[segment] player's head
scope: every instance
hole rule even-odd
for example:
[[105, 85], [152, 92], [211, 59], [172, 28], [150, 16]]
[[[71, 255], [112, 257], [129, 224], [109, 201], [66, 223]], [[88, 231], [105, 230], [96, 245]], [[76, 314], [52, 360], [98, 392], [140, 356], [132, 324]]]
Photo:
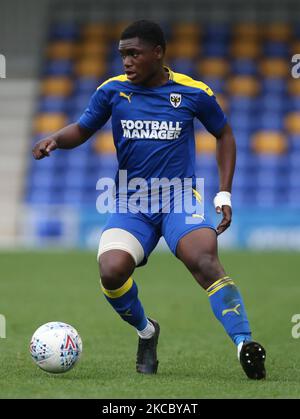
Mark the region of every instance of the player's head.
[[139, 84], [144, 82], [149, 79], [162, 67], [164, 55], [166, 48], [166, 44], [163, 32], [159, 25], [154, 22], [146, 20], [140, 20], [133, 23], [124, 30], [121, 35], [119, 45], [119, 50], [123, 60], [124, 69], [127, 76], [130, 81], [135, 84]]

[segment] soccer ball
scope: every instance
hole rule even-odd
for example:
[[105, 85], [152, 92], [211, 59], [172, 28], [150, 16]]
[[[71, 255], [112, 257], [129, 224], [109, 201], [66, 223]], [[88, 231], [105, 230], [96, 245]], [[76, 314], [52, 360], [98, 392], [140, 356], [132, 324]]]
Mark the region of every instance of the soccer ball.
[[33, 360], [40, 368], [48, 372], [55, 373], [62, 373], [71, 369], [78, 361], [82, 352], [82, 341], [77, 331], [71, 325], [61, 322], [49, 322], [39, 327], [32, 336], [30, 346], [30, 352]]

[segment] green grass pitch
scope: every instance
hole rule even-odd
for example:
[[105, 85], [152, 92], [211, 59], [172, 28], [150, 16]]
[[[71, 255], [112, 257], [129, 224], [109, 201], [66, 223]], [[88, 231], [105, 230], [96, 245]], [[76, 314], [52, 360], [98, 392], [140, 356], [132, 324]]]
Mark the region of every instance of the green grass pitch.
[[[7, 323], [7, 339], [0, 339], [0, 398], [194, 398], [298, 398], [300, 394], [300, 339], [292, 339], [292, 314], [300, 313], [299, 294], [299, 253], [221, 252], [221, 260], [228, 274], [232, 276], [242, 292], [255, 338], [263, 344], [267, 351], [267, 380], [258, 382], [247, 380], [237, 360], [235, 348], [211, 312], [207, 297], [181, 263], [171, 254], [153, 254], [146, 267], [137, 269], [134, 276], [138, 284], [141, 298], [147, 314], [158, 320], [161, 326], [161, 335], [159, 345], [159, 373], [155, 376], [143, 376], [135, 373], [135, 359], [137, 339], [136, 332], [115, 314], [100, 292], [95, 254], [91, 252], [1, 252], [0, 257], [1, 274], [0, 289], [0, 313], [5, 315]], [[44, 372], [33, 364], [28, 350], [30, 338], [37, 327], [46, 322], [57, 320], [67, 322], [77, 328], [83, 340], [83, 357], [74, 369], [64, 374], [52, 375]]]

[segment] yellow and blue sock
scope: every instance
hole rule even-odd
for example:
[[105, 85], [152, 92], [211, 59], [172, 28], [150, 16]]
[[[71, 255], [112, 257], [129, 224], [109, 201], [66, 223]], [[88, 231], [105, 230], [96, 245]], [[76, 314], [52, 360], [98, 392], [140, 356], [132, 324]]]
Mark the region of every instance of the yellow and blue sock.
[[103, 292], [107, 300], [118, 314], [122, 317], [121, 318], [133, 326], [139, 331], [143, 331], [146, 327], [148, 323], [148, 321], [145, 315], [144, 310], [141, 303], [138, 298], [138, 289], [136, 284], [131, 277], [123, 284], [123, 286], [115, 290], [108, 290], [101, 286]]
[[206, 291], [207, 291], [212, 309], [217, 319], [221, 322], [227, 333], [235, 344], [238, 346], [242, 341], [251, 341], [251, 332], [243, 301], [240, 293], [238, 289], [231, 278], [227, 276], [225, 276], [212, 284]]

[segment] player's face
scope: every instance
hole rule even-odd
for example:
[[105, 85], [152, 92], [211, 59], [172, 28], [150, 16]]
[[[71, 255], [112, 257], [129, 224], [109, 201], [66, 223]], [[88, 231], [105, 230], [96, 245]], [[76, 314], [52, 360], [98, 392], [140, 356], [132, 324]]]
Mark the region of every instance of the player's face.
[[119, 41], [119, 51], [123, 60], [124, 70], [127, 76], [128, 80], [135, 84], [142, 84], [146, 82], [154, 76], [161, 66], [161, 60], [163, 56], [162, 48], [159, 46], [154, 47], [151, 45], [144, 42], [137, 37]]

